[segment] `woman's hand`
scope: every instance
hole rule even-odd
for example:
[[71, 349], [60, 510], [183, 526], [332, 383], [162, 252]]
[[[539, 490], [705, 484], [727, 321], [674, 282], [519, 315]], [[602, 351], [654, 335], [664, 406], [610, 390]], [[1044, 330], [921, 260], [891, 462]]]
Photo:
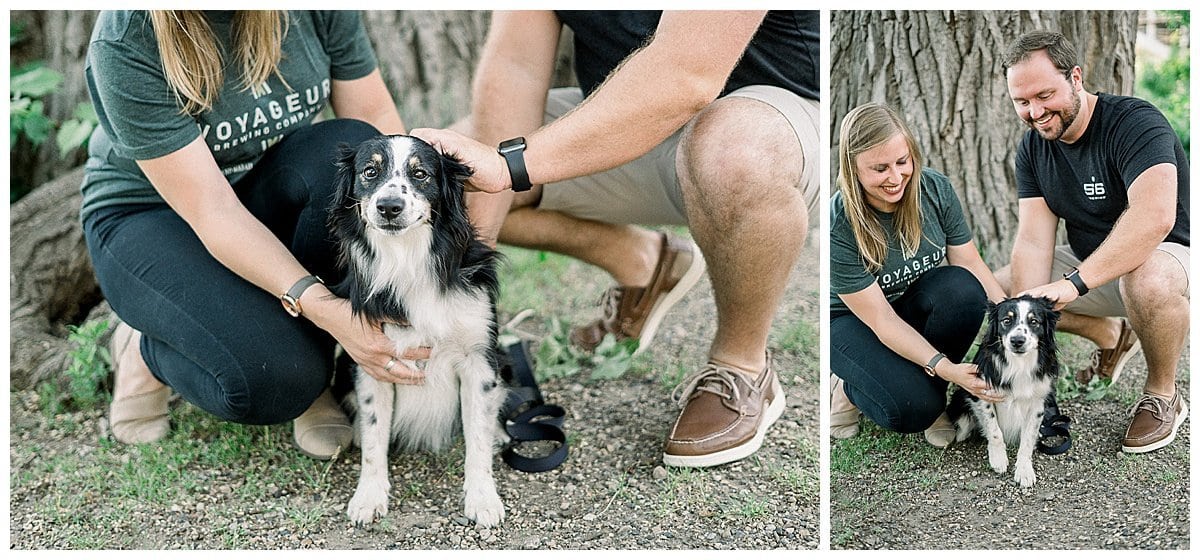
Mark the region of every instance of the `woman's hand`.
[[993, 388], [983, 379], [979, 376], [977, 365], [969, 363], [954, 363], [946, 359], [934, 369], [938, 376], [963, 388], [978, 398], [987, 402], [995, 403], [1002, 402], [1004, 398], [1003, 394], [999, 389]]
[[455, 156], [472, 169], [474, 173], [466, 182], [467, 189], [491, 193], [499, 193], [511, 188], [511, 180], [506, 163], [496, 148], [485, 145], [454, 131], [424, 128], [413, 129], [411, 134], [431, 144], [444, 154]]
[[[363, 318], [352, 314], [349, 301], [332, 295], [323, 286], [317, 285], [304, 292], [302, 305], [305, 317], [332, 335], [363, 370], [376, 379], [382, 382], [412, 385], [424, 384], [424, 371], [408, 367], [402, 360], [427, 360], [430, 356], [430, 348], [426, 347], [406, 349], [402, 355], [396, 355], [394, 343], [382, 331], [381, 327]], [[329, 294], [324, 297], [311, 293], [319, 291]]]

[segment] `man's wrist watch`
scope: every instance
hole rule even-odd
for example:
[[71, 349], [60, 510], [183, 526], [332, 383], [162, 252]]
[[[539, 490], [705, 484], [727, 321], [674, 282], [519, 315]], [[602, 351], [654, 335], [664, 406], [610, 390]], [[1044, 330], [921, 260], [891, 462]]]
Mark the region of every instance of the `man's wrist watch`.
[[532, 186], [528, 176], [524, 159], [524, 152], [526, 148], [526, 143], [524, 137], [517, 137], [500, 143], [498, 147], [498, 153], [505, 159], [510, 176], [512, 189], [515, 192], [522, 192], [530, 190]]
[[930, 360], [923, 368], [926, 374], [931, 377], [937, 377], [935, 367], [945, 356], [943, 353], [939, 352], [930, 359]]
[[314, 284], [323, 282], [320, 278], [314, 275], [309, 275], [302, 278], [298, 281], [285, 293], [280, 295], [279, 298], [286, 312], [293, 317], [301, 317], [302, 310], [299, 299], [308, 288]]
[[1080, 277], [1078, 268], [1074, 268], [1070, 271], [1062, 276], [1071, 282], [1078, 292], [1078, 296], [1082, 297], [1089, 292], [1089, 288]]

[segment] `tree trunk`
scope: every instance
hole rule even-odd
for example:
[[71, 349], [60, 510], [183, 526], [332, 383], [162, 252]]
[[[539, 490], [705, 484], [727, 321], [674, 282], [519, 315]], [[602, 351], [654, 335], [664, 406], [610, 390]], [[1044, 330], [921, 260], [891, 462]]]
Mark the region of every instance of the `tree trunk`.
[[981, 252], [993, 268], [1007, 263], [1016, 229], [1017, 204], [1014, 159], [1015, 150], [1026, 125], [1017, 118], [1010, 103], [1000, 61], [1003, 50], [1021, 33], [1037, 29], [1060, 30], [1079, 50], [1086, 91], [1102, 91], [1126, 95], [1132, 94], [1137, 12], [1042, 11], [1038, 12], [928, 11], [916, 12], [864, 11], [834, 11], [831, 23], [831, 72], [832, 184], [836, 185], [837, 141], [841, 120], [850, 109], [870, 101], [886, 103], [902, 114], [917, 139], [928, 166], [943, 172], [951, 179], [960, 197]]
[[11, 207], [10, 270], [10, 379], [14, 389], [32, 388], [44, 380], [58, 378], [67, 365], [68, 344], [66, 325], [80, 323], [87, 313], [101, 298], [83, 238], [79, 215], [82, 168], [76, 170], [40, 187]]
[[[381, 73], [399, 107], [401, 116], [408, 128], [429, 127], [444, 127], [468, 115], [471, 102], [471, 86], [477, 62], [485, 41], [491, 15], [480, 11], [369, 11], [363, 13], [364, 21], [380, 63]], [[572, 54], [570, 31], [564, 28], [553, 82], [555, 86], [571, 85], [575, 83], [571, 66]]]

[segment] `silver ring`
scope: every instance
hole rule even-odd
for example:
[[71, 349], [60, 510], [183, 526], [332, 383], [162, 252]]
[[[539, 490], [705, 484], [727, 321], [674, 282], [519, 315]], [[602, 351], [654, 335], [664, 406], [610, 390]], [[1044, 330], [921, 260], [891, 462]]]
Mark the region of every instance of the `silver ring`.
[[385, 363], [384, 369], [385, 371], [390, 373], [391, 369], [395, 366], [396, 362], [397, 361], [393, 358], [388, 361], [386, 365]]

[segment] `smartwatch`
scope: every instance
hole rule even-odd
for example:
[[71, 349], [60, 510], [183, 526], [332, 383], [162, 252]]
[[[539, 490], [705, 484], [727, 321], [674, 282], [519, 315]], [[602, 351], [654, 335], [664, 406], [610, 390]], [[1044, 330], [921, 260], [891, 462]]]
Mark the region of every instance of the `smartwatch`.
[[1089, 292], [1089, 288], [1080, 277], [1078, 268], [1074, 268], [1070, 271], [1062, 276], [1072, 283], [1078, 292], [1078, 296], [1082, 297]]
[[940, 352], [933, 356], [930, 360], [923, 368], [926, 374], [931, 377], [937, 377], [935, 367], [946, 356]]
[[299, 299], [305, 291], [314, 284], [323, 282], [320, 278], [314, 275], [309, 275], [302, 278], [298, 281], [285, 293], [280, 295], [279, 298], [286, 312], [293, 317], [300, 317], [302, 310]]
[[510, 174], [512, 190], [516, 192], [522, 192], [530, 190], [532, 186], [527, 173], [523, 152], [526, 148], [526, 143], [524, 137], [518, 137], [499, 143], [498, 152], [505, 160]]

